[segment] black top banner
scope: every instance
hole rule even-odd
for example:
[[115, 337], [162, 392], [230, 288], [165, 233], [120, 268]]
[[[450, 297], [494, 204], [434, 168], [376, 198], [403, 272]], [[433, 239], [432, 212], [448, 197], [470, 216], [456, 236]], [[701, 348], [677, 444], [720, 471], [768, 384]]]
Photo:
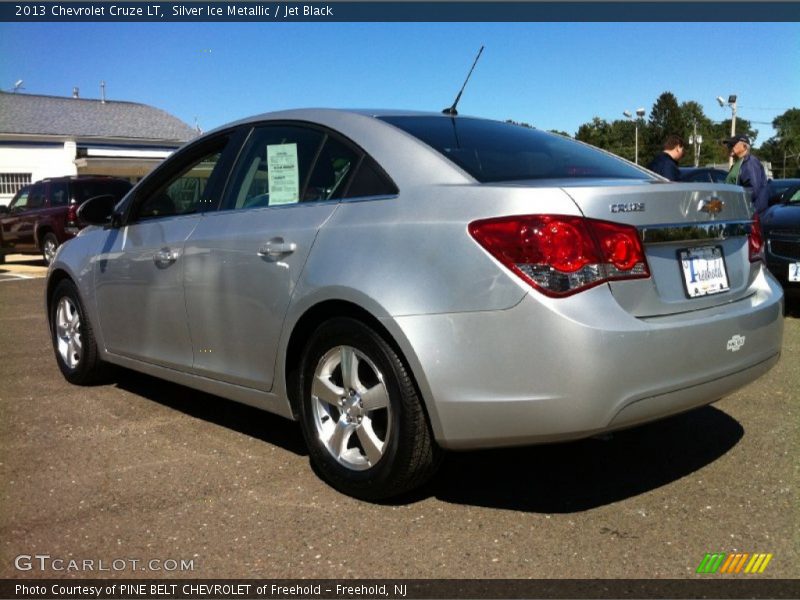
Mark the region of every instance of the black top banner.
[[300, 22], [621, 22], [800, 22], [800, 2], [569, 2], [489, 2], [485, 1], [467, 2], [381, 2], [244, 2], [78, 2], [0, 2], [0, 21], [13, 22]]

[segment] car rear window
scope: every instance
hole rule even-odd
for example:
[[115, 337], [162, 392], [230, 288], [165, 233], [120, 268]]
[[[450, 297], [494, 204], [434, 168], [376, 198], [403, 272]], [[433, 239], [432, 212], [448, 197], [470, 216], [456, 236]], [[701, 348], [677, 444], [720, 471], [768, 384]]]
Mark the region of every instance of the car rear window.
[[577, 178], [650, 179], [647, 174], [619, 158], [565, 137], [510, 123], [464, 117], [447, 118], [436, 116], [384, 116], [379, 118], [405, 131], [432, 147], [479, 181], [484, 183], [523, 180]]

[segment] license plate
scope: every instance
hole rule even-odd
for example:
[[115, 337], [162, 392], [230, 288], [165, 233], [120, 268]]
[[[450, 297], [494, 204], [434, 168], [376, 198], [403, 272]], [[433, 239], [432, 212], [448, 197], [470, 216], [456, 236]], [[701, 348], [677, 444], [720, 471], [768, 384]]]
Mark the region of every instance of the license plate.
[[790, 263], [789, 266], [788, 281], [793, 282], [800, 282], [800, 262], [796, 262], [794, 263]]
[[724, 292], [730, 289], [721, 247], [707, 247], [691, 248], [679, 251], [685, 288], [688, 297], [695, 298]]

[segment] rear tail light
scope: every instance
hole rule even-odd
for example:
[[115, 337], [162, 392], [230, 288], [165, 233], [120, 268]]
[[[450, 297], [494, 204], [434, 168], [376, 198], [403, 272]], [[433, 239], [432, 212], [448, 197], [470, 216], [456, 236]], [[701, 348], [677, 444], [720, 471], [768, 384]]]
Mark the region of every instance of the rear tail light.
[[750, 228], [750, 232], [748, 238], [749, 258], [751, 262], [763, 261], [765, 258], [765, 247], [760, 224], [760, 219], [757, 213], [753, 218]]
[[75, 203], [68, 205], [67, 218], [67, 224], [72, 226], [76, 226], [78, 222], [77, 211], [78, 207], [79, 206]]
[[528, 215], [488, 219], [472, 222], [468, 228], [473, 238], [494, 257], [526, 282], [546, 295], [556, 297], [567, 296], [611, 280], [645, 278], [650, 276], [642, 245], [636, 229], [630, 226], [572, 216], [550, 215]]

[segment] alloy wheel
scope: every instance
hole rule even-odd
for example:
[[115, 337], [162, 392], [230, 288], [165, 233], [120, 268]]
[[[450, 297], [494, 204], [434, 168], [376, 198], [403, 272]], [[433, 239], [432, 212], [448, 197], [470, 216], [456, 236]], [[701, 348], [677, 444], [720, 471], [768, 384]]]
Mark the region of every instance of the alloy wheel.
[[55, 325], [57, 340], [57, 347], [59, 354], [65, 365], [71, 369], [75, 369], [80, 363], [83, 351], [82, 347], [80, 314], [77, 307], [69, 297], [64, 296], [59, 300], [56, 311]]
[[48, 265], [52, 262], [55, 256], [57, 249], [57, 243], [55, 239], [49, 236], [43, 241], [43, 254], [45, 261]]
[[314, 374], [311, 392], [312, 416], [318, 437], [331, 456], [340, 464], [350, 469], [361, 471], [373, 467], [385, 455], [391, 435], [392, 410], [388, 392], [383, 375], [375, 365], [364, 353], [350, 346], [337, 346], [326, 353], [319, 361]]

